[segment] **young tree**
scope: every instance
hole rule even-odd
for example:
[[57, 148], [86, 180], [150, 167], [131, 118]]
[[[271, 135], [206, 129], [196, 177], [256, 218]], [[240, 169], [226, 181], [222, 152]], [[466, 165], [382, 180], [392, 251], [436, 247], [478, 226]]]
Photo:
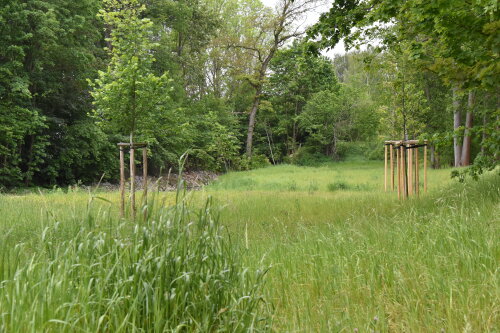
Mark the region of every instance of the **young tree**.
[[111, 126], [115, 129], [128, 134], [132, 144], [137, 128], [145, 128], [152, 120], [152, 114], [161, 113], [169, 99], [169, 81], [166, 74], [159, 76], [153, 75], [152, 66], [154, 59], [152, 52], [156, 44], [152, 42], [152, 21], [146, 18], [141, 18], [141, 14], [145, 11], [145, 7], [137, 0], [105, 0], [105, 10], [100, 10], [100, 15], [111, 30], [108, 51], [111, 59], [105, 71], [99, 71], [99, 76], [95, 81], [92, 94], [96, 108], [95, 113], [102, 124]]

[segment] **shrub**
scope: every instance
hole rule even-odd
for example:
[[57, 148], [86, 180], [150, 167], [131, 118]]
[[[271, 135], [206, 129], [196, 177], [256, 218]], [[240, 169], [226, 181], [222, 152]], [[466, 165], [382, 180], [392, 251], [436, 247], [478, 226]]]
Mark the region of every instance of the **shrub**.
[[266, 155], [262, 154], [254, 154], [250, 160], [250, 164], [249, 164], [251, 169], [254, 169], [266, 167], [271, 165], [270, 161], [269, 160]]
[[335, 158], [338, 160], [343, 160], [347, 155], [347, 154], [351, 153], [352, 146], [354, 146], [350, 143], [345, 141], [338, 141], [336, 145], [336, 154]]
[[384, 142], [374, 141], [375, 142], [367, 143], [365, 153], [366, 158], [370, 160], [383, 160], [384, 158]]
[[303, 147], [298, 149], [296, 153], [290, 157], [290, 163], [302, 166], [318, 166], [325, 163], [333, 161], [332, 159], [319, 152], [314, 152], [311, 148], [307, 147]]
[[239, 171], [255, 169], [266, 167], [271, 165], [268, 158], [265, 155], [261, 154], [253, 154], [251, 158], [250, 159], [245, 155], [235, 159], [234, 162], [234, 169]]

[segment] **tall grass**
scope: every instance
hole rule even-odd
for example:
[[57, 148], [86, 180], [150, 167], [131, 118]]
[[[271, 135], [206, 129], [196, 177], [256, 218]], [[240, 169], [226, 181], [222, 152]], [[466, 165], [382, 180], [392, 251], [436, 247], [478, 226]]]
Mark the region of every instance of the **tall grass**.
[[10, 239], [13, 234], [3, 234], [0, 238], [0, 332], [36, 332], [47, 331], [70, 332], [157, 332], [180, 331], [254, 331], [267, 330], [269, 323], [264, 303], [260, 295], [263, 271], [252, 272], [242, 267], [239, 252], [222, 228], [210, 199], [202, 208], [196, 209], [189, 205], [186, 196], [180, 192], [174, 205], [163, 205], [150, 200], [150, 217], [133, 222], [117, 219], [106, 210], [93, 210], [96, 198], [90, 199], [86, 213], [76, 218], [52, 222], [55, 216], [46, 214], [42, 232], [32, 237], [25, 243]]
[[[249, 248], [247, 260], [260, 263], [260, 257], [265, 257], [265, 263], [272, 266], [267, 282], [267, 299], [272, 301], [276, 309], [274, 324], [277, 331], [306, 332], [340, 332], [357, 330], [361, 332], [497, 332], [500, 319], [500, 177], [491, 173], [478, 182], [448, 184], [448, 176], [436, 184], [429, 194], [403, 202], [395, 199], [393, 195], [371, 190], [320, 192], [310, 195], [305, 188], [302, 192], [248, 191], [220, 191], [219, 201], [229, 203], [222, 217], [242, 242], [246, 242]], [[275, 181], [270, 173], [267, 182]], [[351, 181], [364, 182], [363, 177]]]
[[[407, 201], [398, 201], [395, 193], [383, 193], [383, 163], [362, 161], [330, 164], [317, 167], [281, 166], [224, 175], [215, 184], [176, 199], [173, 193], [162, 194], [150, 203], [150, 219], [135, 224], [116, 219], [118, 193], [100, 193], [108, 202], [95, 198], [87, 205], [88, 195], [83, 192], [60, 193], [52, 192], [44, 195], [0, 196], [0, 295], [1, 331], [172, 331], [176, 329], [190, 331], [240, 331], [272, 329], [280, 332], [497, 332], [500, 315], [500, 176], [491, 173], [478, 182], [451, 183], [449, 170], [429, 170], [429, 193]], [[271, 267], [261, 282], [263, 272], [255, 273], [262, 267]], [[178, 246], [181, 260], [171, 254]], [[158, 269], [154, 264], [163, 261], [169, 264]], [[271, 303], [273, 311], [266, 311]]]

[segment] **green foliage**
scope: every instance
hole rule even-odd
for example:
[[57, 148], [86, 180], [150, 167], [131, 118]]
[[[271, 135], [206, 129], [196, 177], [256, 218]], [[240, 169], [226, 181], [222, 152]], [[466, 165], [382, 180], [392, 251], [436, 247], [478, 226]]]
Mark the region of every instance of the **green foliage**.
[[[380, 48], [385, 49], [384, 56], [396, 56], [397, 70], [398, 77], [393, 80], [397, 93], [402, 91], [402, 96], [392, 95], [398, 100], [404, 99], [406, 103], [401, 105], [403, 123], [415, 128], [414, 133], [403, 133], [417, 136], [425, 132], [443, 133], [445, 126], [441, 117], [445, 109], [453, 109], [458, 121], [461, 111], [461, 101], [456, 98], [456, 104], [448, 108], [442, 103], [450, 101], [449, 97], [443, 96], [442, 91], [443, 83], [436, 91], [431, 88], [436, 81], [436, 73], [445, 84], [454, 89], [456, 95], [466, 92], [470, 94], [483, 93], [483, 101], [488, 99], [487, 94], [497, 95], [499, 73], [498, 60], [498, 30], [500, 19], [498, 8], [489, 1], [478, 1], [472, 2], [461, 0], [434, 2], [393, 0], [374, 1], [344, 1], [336, 2], [328, 14], [322, 16], [319, 22], [310, 30], [310, 37], [320, 37], [319, 47], [332, 47], [344, 36], [348, 46], [357, 46], [377, 38], [382, 41]], [[475, 161], [476, 166], [470, 169], [473, 175], [484, 170], [493, 169], [499, 160], [482, 154]], [[455, 139], [455, 163], [461, 164], [459, 152], [469, 155], [471, 150], [479, 150], [462, 143]], [[492, 146], [485, 138], [493, 135], [491, 126], [483, 124], [479, 126], [486, 135], [478, 143], [483, 151]], [[489, 106], [488, 115], [491, 120], [498, 109], [497, 102]], [[489, 150], [488, 156], [496, 156], [499, 152]], [[382, 110], [388, 112], [396, 112], [397, 103], [394, 108]], [[476, 113], [474, 104], [468, 112]], [[398, 88], [406, 80], [409, 84]], [[412, 77], [412, 81], [407, 81], [404, 77]], [[422, 88], [418, 81], [424, 82]], [[474, 130], [466, 129], [469, 133]]]
[[205, 75], [208, 49], [212, 47], [211, 43], [217, 30], [221, 25], [221, 18], [216, 15], [215, 11], [211, 9], [208, 1], [192, 0], [168, 1], [159, 0], [147, 1], [147, 7], [144, 14], [154, 22], [153, 28], [155, 41], [159, 44], [154, 48], [154, 56], [157, 60], [153, 66], [157, 74], [167, 72], [174, 80], [175, 96], [186, 99], [186, 95], [193, 99], [204, 98], [206, 86]]
[[458, 178], [461, 182], [465, 181], [465, 177], [469, 176], [478, 181], [480, 175], [488, 171], [491, 171], [497, 169], [495, 172], [500, 175], [500, 169], [497, 168], [500, 151], [500, 131], [498, 130], [500, 126], [500, 109], [497, 109], [491, 122], [480, 128], [480, 134], [482, 135], [481, 150], [474, 159], [473, 165], [460, 171], [456, 170], [452, 171], [452, 177]]
[[118, 168], [116, 168], [116, 148], [110, 141], [108, 136], [91, 120], [78, 122], [64, 129], [64, 135], [61, 143], [62, 149], [57, 159], [53, 164], [61, 171], [55, 174], [56, 179], [52, 183], [65, 184], [76, 184], [77, 182], [90, 183], [103, 176], [104, 180], [116, 179], [118, 175]]
[[110, 61], [106, 71], [100, 71], [99, 76], [93, 84], [94, 89], [91, 93], [94, 99], [96, 119], [109, 133], [130, 134], [130, 141], [136, 133], [140, 139], [149, 143], [152, 154], [150, 158], [151, 171], [158, 172], [167, 165], [175, 166], [178, 158], [192, 147], [195, 134], [191, 125], [199, 120], [186, 116], [186, 110], [170, 96], [174, 93], [173, 85], [166, 72], [158, 76], [153, 72], [155, 59], [152, 52], [159, 45], [153, 41], [154, 25], [152, 20], [143, 17], [146, 8], [139, 1], [131, 0], [126, 2], [110, 0], [106, 2], [106, 10], [101, 10], [100, 15], [106, 24], [112, 28], [110, 36], [107, 40], [110, 45], [108, 49]]
[[[15, 186], [24, 181], [27, 185], [32, 178], [34, 172], [39, 170], [40, 161], [44, 156], [47, 143], [46, 137], [41, 134], [46, 127], [46, 118], [41, 115], [40, 110], [32, 105], [33, 94], [30, 90], [30, 73], [25, 66], [27, 55], [30, 51], [26, 44], [33, 39], [35, 33], [28, 30], [30, 15], [45, 15], [42, 11], [25, 5], [16, 1], [9, 1], [0, 8], [0, 20], [2, 24], [2, 33], [0, 37], [0, 57], [2, 61], [0, 67], [0, 130], [2, 134], [0, 138], [0, 183], [6, 186]], [[49, 21], [40, 23], [50, 25]], [[34, 69], [37, 66], [33, 63]]]
[[247, 158], [249, 157], [245, 155], [239, 157], [235, 159], [234, 164], [234, 169], [239, 171], [256, 169], [263, 168], [270, 166], [271, 164], [269, 160], [266, 155], [262, 154], [253, 154], [251, 158]]
[[235, 134], [219, 123], [215, 123], [212, 133], [212, 137], [209, 145], [207, 148], [207, 152], [214, 155], [217, 164], [217, 168], [220, 169], [223, 167], [226, 172], [231, 168], [231, 165], [234, 159], [238, 156], [238, 152], [240, 148], [240, 144]]
[[335, 90], [328, 90], [322, 91], [314, 95], [305, 107], [305, 111], [299, 116], [299, 122], [301, 126], [309, 134], [308, 143], [324, 153], [326, 155], [335, 158], [340, 158], [343, 152], [339, 149], [338, 145], [340, 141], [349, 139], [353, 130], [356, 126], [357, 115], [366, 111], [357, 99], [356, 91], [346, 85], [341, 85]]
[[313, 147], [300, 147], [295, 154], [291, 155], [289, 161], [290, 163], [302, 166], [318, 166], [331, 161], [332, 159], [320, 152], [314, 151]]
[[[269, 83], [265, 87], [266, 97], [273, 107], [267, 109], [261, 106], [262, 125], [256, 129], [264, 136], [272, 136], [275, 159], [282, 160], [281, 156], [293, 154], [304, 141], [306, 134], [299, 126], [298, 117], [303, 111], [305, 105], [312, 95], [322, 90], [329, 89], [336, 86], [337, 82], [332, 63], [326, 58], [313, 56], [307, 52], [303, 43], [295, 41], [291, 47], [277, 52], [271, 63], [270, 68], [273, 73], [269, 79]], [[263, 142], [268, 143], [266, 138]]]
[[96, 0], [85, 0], [76, 2], [68, 0], [31, 0], [22, 2], [5, 0], [0, 10], [0, 22], [2, 22], [2, 33], [0, 37], [0, 125], [3, 134], [0, 138], [0, 182], [7, 186], [31, 185], [32, 183], [47, 184], [62, 171], [53, 162], [59, 158], [61, 137], [61, 128], [86, 117], [88, 106], [85, 78], [96, 66], [96, 45], [99, 39], [100, 24], [94, 19], [100, 2]]
[[111, 59], [106, 71], [101, 71], [93, 86], [92, 96], [96, 107], [96, 116], [104, 126], [112, 126], [123, 134], [130, 134], [131, 143], [136, 128], [142, 129], [145, 123], [150, 124], [156, 114], [161, 113], [169, 98], [169, 83], [166, 73], [158, 77], [152, 73], [152, 65], [154, 61], [151, 51], [156, 45], [151, 41], [153, 23], [148, 18], [141, 18], [141, 14], [146, 8], [137, 0], [118, 1], [114, 0], [105, 1], [106, 10], [101, 10], [100, 14], [106, 25], [113, 27], [110, 36], [107, 40], [110, 44], [109, 52]]
[[[111, 181], [116, 175], [111, 144], [128, 139], [129, 134], [149, 143], [151, 174], [176, 167], [178, 157], [189, 150], [190, 157], [187, 167], [192, 169], [241, 170], [289, 161], [308, 164], [324, 155], [338, 159], [360, 156], [352, 142], [379, 142], [385, 139], [449, 137], [452, 112], [467, 112], [465, 97], [471, 90], [478, 98], [472, 109], [475, 121], [471, 134], [471, 158], [477, 166], [463, 171], [474, 175], [496, 167], [498, 160], [497, 111], [498, 61], [498, 8], [490, 1], [469, 2], [462, 0], [439, 2], [373, 0], [365, 1], [349, 0], [335, 1], [331, 8], [309, 32], [309, 40], [296, 39], [289, 45], [284, 40], [293, 34], [291, 22], [307, 5], [300, 1], [292, 1], [287, 8], [293, 10], [288, 17], [278, 15], [258, 1], [231, 0], [226, 2], [193, 0], [167, 1], [119, 0], [5, 0], [0, 12], [0, 132], [0, 183], [5, 187], [95, 182], [105, 173]], [[378, 45], [330, 59], [309, 52], [335, 45], [343, 37], [350, 48], [378, 38]], [[452, 140], [432, 141], [433, 166], [446, 165], [453, 157]], [[251, 161], [240, 156], [248, 130], [250, 112], [255, 116], [252, 152], [261, 156]], [[458, 110], [452, 104], [450, 87], [457, 88]], [[380, 148], [369, 147], [371, 158], [380, 158]], [[464, 138], [464, 126], [455, 132], [457, 138]], [[276, 31], [285, 39], [276, 44]], [[99, 130], [91, 122], [99, 122]]]

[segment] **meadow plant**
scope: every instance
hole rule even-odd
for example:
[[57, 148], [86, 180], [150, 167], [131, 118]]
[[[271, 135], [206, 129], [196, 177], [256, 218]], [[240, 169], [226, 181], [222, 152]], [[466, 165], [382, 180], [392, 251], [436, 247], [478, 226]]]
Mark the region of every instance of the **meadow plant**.
[[79, 220], [51, 223], [46, 226], [37, 241], [8, 246], [8, 234], [0, 238], [0, 332], [33, 332], [47, 331], [70, 332], [150, 332], [195, 331], [207, 332], [224, 331], [266, 331], [269, 324], [265, 302], [261, 299], [260, 292], [265, 271], [252, 272], [242, 267], [239, 252], [219, 223], [217, 212], [209, 199], [201, 209], [192, 208], [184, 191], [178, 191], [174, 205], [167, 205], [150, 200], [149, 216], [135, 221], [119, 220], [107, 212], [92, 213], [92, 205], [99, 197], [91, 198], [86, 216]]

